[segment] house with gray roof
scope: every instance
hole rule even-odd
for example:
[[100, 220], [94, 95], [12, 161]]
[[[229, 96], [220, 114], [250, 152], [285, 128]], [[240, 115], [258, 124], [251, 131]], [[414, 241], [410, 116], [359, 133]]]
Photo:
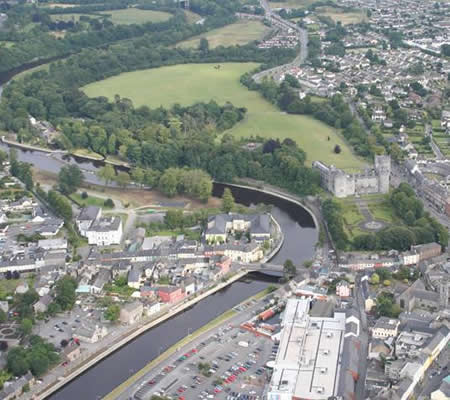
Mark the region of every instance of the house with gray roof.
[[204, 234], [205, 240], [209, 242], [214, 241], [224, 242], [227, 240], [228, 234], [238, 232], [249, 232], [251, 239], [258, 241], [270, 240], [270, 227], [271, 223], [269, 214], [261, 214], [249, 215], [231, 214], [220, 214], [210, 217]]

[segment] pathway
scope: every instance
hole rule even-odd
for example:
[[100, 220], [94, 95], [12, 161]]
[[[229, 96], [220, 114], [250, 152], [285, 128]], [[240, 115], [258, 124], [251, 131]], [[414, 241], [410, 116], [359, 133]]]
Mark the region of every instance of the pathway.
[[426, 124], [425, 127], [425, 137], [429, 137], [430, 139], [430, 145], [435, 155], [437, 160], [441, 160], [445, 159], [445, 157], [441, 151], [439, 147], [434, 140], [432, 132], [432, 127], [430, 124]]

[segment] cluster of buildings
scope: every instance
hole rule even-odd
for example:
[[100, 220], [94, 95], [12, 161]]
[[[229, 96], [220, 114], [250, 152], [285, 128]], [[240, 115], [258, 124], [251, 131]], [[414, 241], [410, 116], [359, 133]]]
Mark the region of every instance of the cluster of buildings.
[[[445, 162], [426, 162], [420, 163], [413, 160], [408, 160], [403, 164], [409, 181], [416, 190], [419, 195], [431, 206], [437, 211], [445, 215], [450, 216], [450, 192], [447, 182], [450, 182], [450, 165]], [[433, 178], [436, 176], [440, 176], [440, 180]], [[433, 174], [431, 178], [429, 174]]]
[[375, 156], [375, 165], [373, 169], [367, 170], [362, 173], [349, 174], [333, 166], [329, 166], [320, 161], [313, 161], [313, 168], [319, 171], [322, 186], [338, 198], [363, 194], [380, 193], [389, 193], [390, 171], [391, 165], [390, 156]]
[[339, 267], [344, 270], [358, 271], [363, 270], [381, 268], [388, 268], [404, 266], [415, 266], [422, 262], [441, 255], [442, 251], [441, 245], [435, 242], [431, 243], [411, 246], [410, 251], [400, 252], [394, 250], [381, 254], [376, 253], [372, 254], [359, 252], [355, 253], [348, 252], [340, 255], [339, 262]]
[[166, 303], [174, 303], [206, 287], [210, 282], [214, 282], [231, 272], [232, 262], [245, 263], [253, 263], [263, 258], [265, 251], [263, 247], [267, 242], [271, 248], [274, 230], [270, 214], [253, 214], [249, 215], [231, 214], [219, 214], [209, 218], [202, 241], [184, 239], [182, 235], [175, 238], [167, 237], [145, 237], [145, 231], [139, 227], [136, 231], [134, 242], [127, 251], [105, 252], [93, 251], [78, 271], [80, 283], [79, 292], [101, 294], [106, 284], [119, 277], [126, 277], [129, 287], [135, 289], [133, 297]]

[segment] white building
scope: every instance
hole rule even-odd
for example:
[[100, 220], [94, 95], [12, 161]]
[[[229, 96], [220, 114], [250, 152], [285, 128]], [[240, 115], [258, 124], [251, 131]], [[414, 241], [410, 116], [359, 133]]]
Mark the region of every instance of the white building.
[[121, 218], [117, 216], [113, 217], [102, 217], [101, 207], [89, 206], [83, 209], [78, 217], [77, 216], [76, 222], [78, 229], [81, 235], [87, 238], [90, 245], [105, 246], [120, 244], [121, 242], [123, 232]]
[[340, 361], [344, 347], [346, 324], [346, 313], [335, 313], [333, 318], [310, 317], [308, 313], [310, 306], [310, 299], [289, 299], [284, 314], [279, 349], [276, 356], [275, 365], [267, 396], [267, 400], [280, 400], [305, 399], [325, 400], [338, 394], [338, 383], [341, 370]]
[[372, 330], [372, 334], [373, 338], [379, 339], [383, 339], [389, 337], [396, 337], [398, 333], [398, 328], [400, 321], [396, 319], [390, 319], [386, 317], [380, 317], [376, 322], [376, 323]]

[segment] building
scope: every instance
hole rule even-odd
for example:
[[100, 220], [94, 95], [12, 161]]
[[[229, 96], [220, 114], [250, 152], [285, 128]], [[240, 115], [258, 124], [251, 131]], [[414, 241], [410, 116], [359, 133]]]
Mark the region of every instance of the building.
[[102, 212], [100, 207], [93, 206], [89, 206], [83, 208], [79, 215], [76, 219], [76, 224], [79, 231], [82, 236], [87, 236], [87, 232], [90, 227], [97, 219], [101, 218], [101, 212]]
[[403, 253], [402, 254], [401, 256], [402, 264], [406, 266], [413, 265], [414, 265], [418, 264], [420, 260], [420, 256], [418, 252], [412, 251], [408, 251]]
[[89, 206], [83, 209], [76, 220], [76, 224], [81, 235], [87, 238], [90, 245], [106, 246], [120, 244], [121, 242], [123, 231], [121, 218], [117, 216], [111, 217], [102, 217], [101, 207]]
[[36, 313], [39, 312], [43, 313], [47, 311], [49, 304], [54, 300], [47, 294], [43, 296], [33, 305], [34, 310]]
[[137, 301], [136, 301], [132, 303], [128, 303], [124, 306], [122, 308], [120, 312], [120, 321], [123, 323], [130, 325], [135, 323], [140, 320], [143, 314], [143, 306], [141, 302]]
[[107, 246], [120, 244], [121, 243], [123, 231], [121, 218], [117, 216], [112, 217], [104, 217], [99, 219], [94, 222], [86, 232], [86, 236], [88, 240], [89, 245]]
[[67, 240], [63, 239], [45, 239], [43, 240], [39, 240], [38, 243], [38, 247], [39, 247], [45, 250], [67, 250], [68, 246], [68, 244]]
[[441, 255], [442, 251], [442, 248], [440, 244], [433, 242], [434, 243], [430, 243], [419, 245], [413, 246], [412, 245], [411, 250], [417, 252], [419, 255], [419, 260], [422, 261]]
[[377, 339], [384, 339], [388, 337], [396, 337], [398, 333], [398, 326], [400, 325], [400, 321], [395, 319], [391, 319], [386, 317], [380, 317], [376, 322], [372, 330], [372, 336]]
[[375, 165], [373, 169], [369, 169], [362, 173], [349, 174], [331, 165], [329, 166], [320, 161], [314, 161], [313, 166], [320, 174], [322, 186], [337, 197], [342, 198], [359, 194], [382, 193], [388, 193], [389, 189], [391, 163], [390, 156], [375, 156]]
[[269, 214], [243, 215], [242, 214], [220, 214], [210, 217], [204, 235], [206, 242], [226, 242], [227, 238], [230, 233], [242, 232], [246, 232], [248, 231], [252, 240], [261, 241], [269, 240], [271, 231], [271, 218]]
[[3, 389], [0, 392], [0, 399], [5, 400], [10, 400], [19, 399], [23, 393], [23, 389], [26, 384], [31, 387], [34, 383], [34, 378], [29, 371], [27, 374], [13, 381], [5, 382]]
[[[285, 308], [279, 347], [276, 357], [272, 377], [269, 385], [267, 399], [274, 400], [309, 399], [324, 400], [337, 395], [341, 389], [345, 399], [350, 398], [352, 389], [343, 387], [347, 378], [351, 384], [354, 380], [354, 376], [351, 372], [352, 368], [356, 368], [355, 374], [357, 375], [357, 364], [344, 360], [344, 355], [353, 354], [352, 348], [355, 338], [344, 339], [346, 320], [346, 313], [335, 313], [333, 318], [310, 317], [308, 313], [310, 308], [310, 299], [289, 299]], [[347, 352], [343, 351], [345, 347], [349, 348]], [[342, 382], [338, 382], [342, 373]]]
[[427, 290], [421, 280], [417, 280], [409, 287], [398, 283], [395, 288], [394, 298], [397, 304], [403, 309], [410, 312], [417, 308], [429, 310], [438, 310], [440, 306], [440, 294], [432, 291]]
[[351, 293], [351, 291], [350, 286], [348, 282], [344, 280], [342, 280], [336, 284], [336, 295], [342, 298], [345, 298], [350, 297]]
[[157, 292], [162, 302], [167, 303], [174, 303], [184, 298], [185, 295], [181, 287], [169, 286], [165, 287], [159, 287]]
[[70, 341], [68, 345], [66, 346], [62, 352], [62, 355], [63, 359], [69, 362], [73, 362], [81, 356], [81, 350], [79, 345], [74, 341]]
[[107, 335], [107, 331], [106, 327], [102, 326], [95, 325], [94, 327], [90, 326], [88, 327], [84, 326], [80, 326], [80, 327], [76, 329], [73, 335], [74, 338], [87, 343], [96, 343]]
[[442, 383], [439, 388], [439, 389], [431, 393], [431, 400], [448, 400], [450, 397], [450, 375], [447, 376], [447, 377], [443, 379]]

